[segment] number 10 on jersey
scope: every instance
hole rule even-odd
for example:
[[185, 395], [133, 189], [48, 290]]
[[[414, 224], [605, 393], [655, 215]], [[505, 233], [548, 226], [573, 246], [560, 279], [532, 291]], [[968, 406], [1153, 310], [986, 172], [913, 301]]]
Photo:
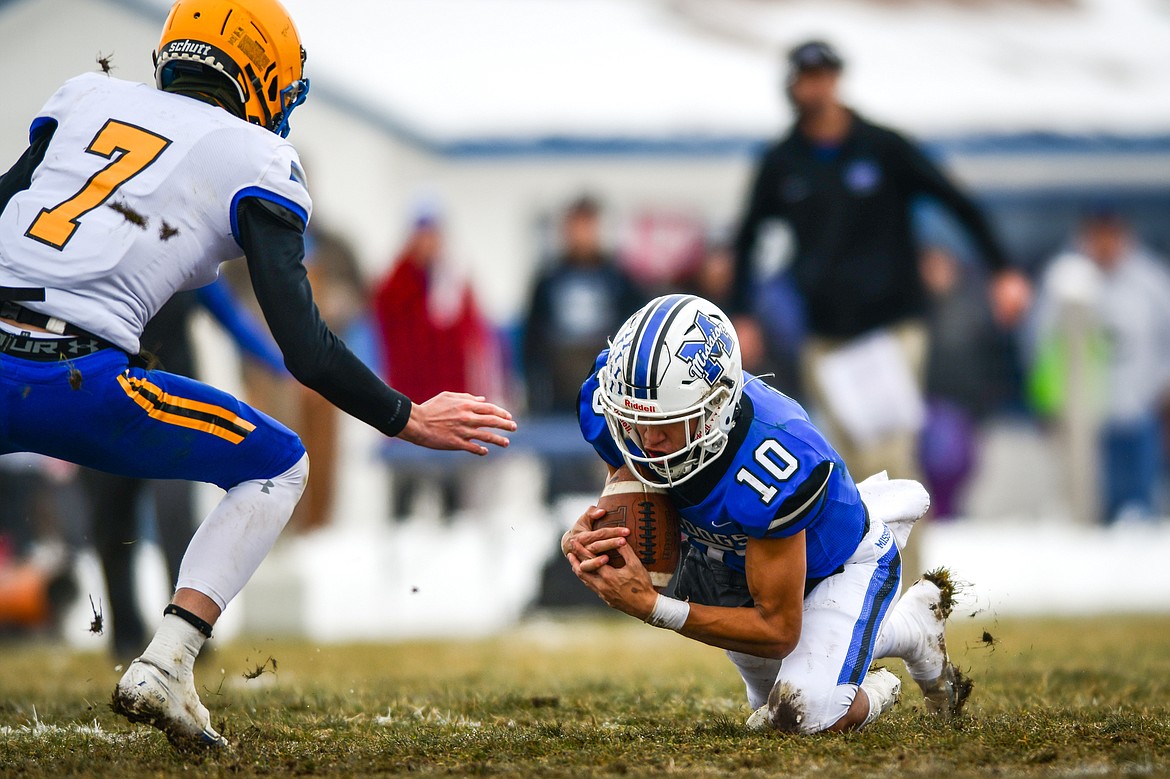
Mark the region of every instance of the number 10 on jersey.
[[[769, 480], [775, 482], [786, 482], [799, 468], [798, 460], [775, 439], [765, 439], [754, 451], [754, 461], [762, 467]], [[736, 482], [747, 485], [757, 492], [764, 503], [768, 505], [776, 496], [779, 488], [767, 482], [747, 467], [743, 465], [736, 474]]]

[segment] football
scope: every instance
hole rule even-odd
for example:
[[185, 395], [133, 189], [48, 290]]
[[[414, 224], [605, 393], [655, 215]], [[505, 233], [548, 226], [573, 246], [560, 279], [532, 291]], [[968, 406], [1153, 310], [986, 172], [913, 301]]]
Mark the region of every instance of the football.
[[[651, 487], [638, 480], [625, 465], [608, 478], [597, 505], [606, 511], [606, 515], [594, 523], [594, 528], [627, 526], [632, 532], [627, 538], [630, 547], [648, 571], [653, 585], [659, 591], [665, 589], [670, 582], [678, 565], [680, 556], [681, 534], [678, 513], [665, 489]], [[619, 568], [625, 566], [625, 560], [616, 553], [610, 555], [610, 565]]]

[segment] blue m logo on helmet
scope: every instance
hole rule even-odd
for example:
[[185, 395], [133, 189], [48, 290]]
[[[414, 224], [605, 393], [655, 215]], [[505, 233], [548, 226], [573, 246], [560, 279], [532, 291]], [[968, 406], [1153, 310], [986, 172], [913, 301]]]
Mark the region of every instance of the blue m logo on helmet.
[[703, 379], [709, 386], [714, 386], [724, 373], [724, 367], [718, 359], [729, 355], [733, 348], [733, 342], [724, 323], [710, 318], [706, 313], [698, 312], [694, 324], [702, 336], [702, 340], [690, 340], [682, 343], [675, 354], [689, 365], [689, 373], [695, 379]]

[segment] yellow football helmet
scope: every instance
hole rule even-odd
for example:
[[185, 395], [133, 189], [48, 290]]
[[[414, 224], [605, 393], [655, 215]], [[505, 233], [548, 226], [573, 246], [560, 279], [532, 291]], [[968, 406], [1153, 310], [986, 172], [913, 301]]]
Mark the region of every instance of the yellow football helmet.
[[289, 131], [289, 116], [294, 108], [304, 102], [309, 90], [309, 79], [302, 77], [305, 54], [296, 29], [287, 12], [277, 0], [178, 0], [169, 12], [155, 56], [156, 81], [159, 88], [166, 88], [183, 69], [214, 69], [228, 77], [237, 89], [248, 120], [286, 137]]

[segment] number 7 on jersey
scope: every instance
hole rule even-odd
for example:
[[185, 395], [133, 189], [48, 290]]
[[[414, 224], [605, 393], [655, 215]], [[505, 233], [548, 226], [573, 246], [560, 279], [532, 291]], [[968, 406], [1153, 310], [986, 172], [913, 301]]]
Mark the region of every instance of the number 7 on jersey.
[[170, 140], [142, 128], [110, 118], [93, 138], [85, 151], [112, 160], [110, 164], [97, 171], [77, 193], [54, 207], [41, 210], [26, 232], [26, 236], [59, 250], [63, 249], [78, 228], [80, 218], [104, 203], [125, 183], [151, 165], [170, 144]]

